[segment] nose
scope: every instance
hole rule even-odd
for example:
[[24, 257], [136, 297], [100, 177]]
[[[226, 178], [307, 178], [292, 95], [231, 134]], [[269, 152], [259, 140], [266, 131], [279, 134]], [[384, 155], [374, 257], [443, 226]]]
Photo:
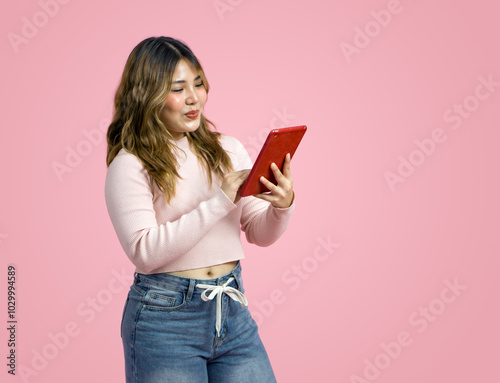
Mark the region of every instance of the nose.
[[198, 101], [198, 95], [195, 89], [190, 89], [187, 95], [186, 99], [186, 103], [190, 105], [192, 104], [196, 104]]

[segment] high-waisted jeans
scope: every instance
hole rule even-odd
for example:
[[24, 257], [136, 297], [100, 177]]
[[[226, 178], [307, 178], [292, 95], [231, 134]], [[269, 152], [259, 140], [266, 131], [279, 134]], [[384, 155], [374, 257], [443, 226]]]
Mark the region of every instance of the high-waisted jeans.
[[124, 349], [126, 376], [126, 383], [160, 383], [168, 382], [181, 383], [185, 382], [194, 383], [242, 383], [249, 382], [270, 383], [276, 381], [268, 356], [259, 336], [257, 326], [246, 305], [241, 274], [241, 266], [239, 262], [230, 273], [215, 279], [194, 279], [181, 277], [166, 273], [144, 274], [136, 273], [125, 304], [121, 326], [121, 335]]

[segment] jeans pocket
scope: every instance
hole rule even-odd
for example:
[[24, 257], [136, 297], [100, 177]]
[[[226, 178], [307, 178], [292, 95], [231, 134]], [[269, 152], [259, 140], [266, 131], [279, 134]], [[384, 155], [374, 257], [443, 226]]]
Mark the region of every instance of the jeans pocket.
[[145, 298], [146, 300], [144, 307], [144, 309], [155, 311], [173, 311], [178, 310], [182, 308], [186, 305], [186, 293], [178, 291], [173, 291], [162, 289], [151, 288], [147, 293]]

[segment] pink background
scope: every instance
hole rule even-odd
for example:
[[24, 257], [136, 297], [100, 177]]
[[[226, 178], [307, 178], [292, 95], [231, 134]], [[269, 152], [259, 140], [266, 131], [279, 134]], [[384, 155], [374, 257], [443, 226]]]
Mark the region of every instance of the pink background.
[[[379, 382], [396, 383], [500, 381], [498, 365], [500, 334], [499, 288], [500, 170], [500, 95], [499, 6], [497, 1], [318, 1], [212, 0], [158, 1], [69, 1], [56, 7], [54, 0], [27, 1], [4, 4], [1, 18], [2, 98], [0, 161], [3, 181], [0, 201], [1, 305], [7, 328], [7, 264], [17, 267], [17, 376], [10, 376], [2, 362], [1, 381], [26, 382], [124, 382], [124, 370], [119, 325], [129, 282], [134, 269], [121, 248], [107, 214], [104, 198], [106, 144], [101, 133], [111, 117], [113, 96], [131, 48], [146, 37], [164, 35], [184, 40], [201, 60], [212, 87], [206, 113], [220, 131], [238, 137], [253, 155], [262, 144], [265, 133], [273, 127], [306, 124], [309, 129], [291, 164], [297, 198], [295, 214], [285, 235], [269, 249], [245, 244], [244, 277], [250, 306], [280, 382]], [[7, 331], [0, 334], [4, 363], [8, 354]], [[386, 179], [387, 171], [400, 179], [391, 187]], [[13, 33], [26, 40], [16, 45], [10, 42]], [[81, 154], [79, 161], [67, 157], [71, 150]], [[414, 140], [426, 143], [426, 155]], [[53, 166], [68, 167], [58, 175]], [[320, 244], [331, 242], [330, 254]], [[37, 31], [23, 25], [37, 22]], [[462, 286], [450, 291], [446, 283]], [[486, 88], [478, 78], [491, 82]]]

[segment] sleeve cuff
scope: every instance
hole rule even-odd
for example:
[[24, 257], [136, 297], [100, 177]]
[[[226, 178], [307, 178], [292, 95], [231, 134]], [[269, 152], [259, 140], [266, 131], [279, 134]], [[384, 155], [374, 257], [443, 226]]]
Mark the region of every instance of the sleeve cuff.
[[272, 216], [277, 220], [289, 219], [291, 215], [295, 208], [295, 195], [293, 201], [292, 199], [292, 204], [288, 207], [287, 208], [283, 208], [275, 207], [270, 204], [270, 208], [272, 209]]
[[276, 207], [272, 206], [274, 209], [279, 210], [293, 210], [295, 206], [295, 191], [292, 199], [292, 201], [289, 207], [285, 208]]
[[236, 207], [236, 204], [233, 203], [220, 187], [219, 188], [217, 196], [217, 199], [220, 200], [223, 205], [223, 206], [228, 208], [228, 210]]

